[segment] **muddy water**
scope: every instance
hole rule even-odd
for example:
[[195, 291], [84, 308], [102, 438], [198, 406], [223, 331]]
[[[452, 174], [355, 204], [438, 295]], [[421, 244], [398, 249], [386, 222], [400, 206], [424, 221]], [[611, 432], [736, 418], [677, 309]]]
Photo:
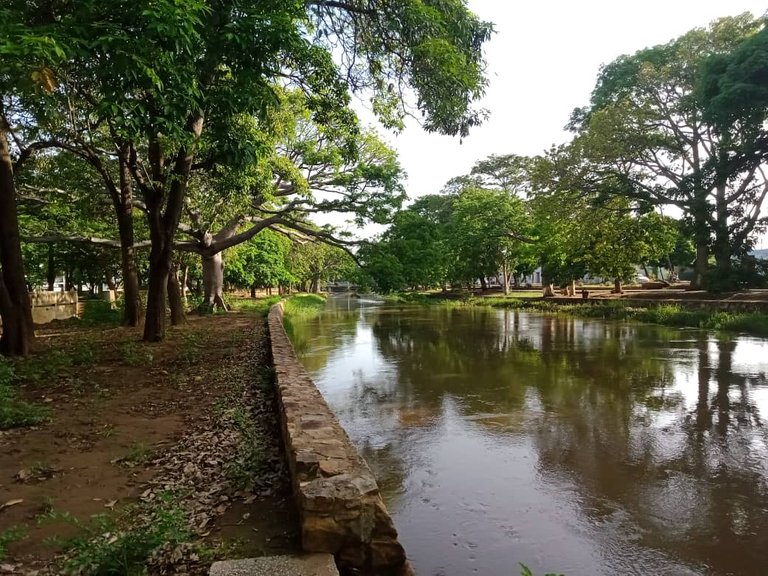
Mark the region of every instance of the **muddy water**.
[[402, 540], [419, 576], [517, 575], [523, 562], [539, 575], [547, 571], [576, 575], [767, 575], [768, 566], [768, 341], [749, 337], [722, 337], [700, 331], [549, 316], [515, 311], [378, 307], [339, 299], [320, 316], [289, 327], [298, 354], [379, 479]]

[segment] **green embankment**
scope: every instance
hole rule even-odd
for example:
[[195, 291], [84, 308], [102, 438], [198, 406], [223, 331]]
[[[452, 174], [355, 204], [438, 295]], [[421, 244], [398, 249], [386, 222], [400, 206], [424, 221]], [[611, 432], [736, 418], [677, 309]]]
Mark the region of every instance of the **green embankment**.
[[598, 303], [580, 304], [563, 304], [540, 299], [513, 297], [471, 297], [460, 298], [443, 296], [439, 294], [399, 294], [386, 297], [387, 301], [393, 303], [450, 306], [462, 307], [473, 306], [533, 310], [555, 314], [565, 314], [578, 317], [614, 320], [629, 320], [678, 327], [691, 327], [705, 329], [747, 333], [759, 336], [768, 336], [768, 314], [753, 312], [728, 312], [716, 310], [688, 310], [676, 304], [661, 304], [657, 306], [637, 306], [630, 302], [610, 300]]

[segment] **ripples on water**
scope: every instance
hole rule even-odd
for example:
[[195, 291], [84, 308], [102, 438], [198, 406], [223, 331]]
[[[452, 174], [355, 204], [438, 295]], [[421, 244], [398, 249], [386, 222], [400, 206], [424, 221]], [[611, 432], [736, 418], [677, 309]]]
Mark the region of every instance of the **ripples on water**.
[[290, 330], [297, 352], [346, 429], [376, 473], [409, 556], [420, 575], [515, 575], [523, 562], [538, 574], [550, 571], [568, 575], [764, 575], [768, 573], [768, 433], [765, 426], [768, 409], [768, 342], [758, 338], [715, 335], [700, 331], [559, 317], [507, 310], [386, 307], [337, 298], [320, 317], [292, 324]]

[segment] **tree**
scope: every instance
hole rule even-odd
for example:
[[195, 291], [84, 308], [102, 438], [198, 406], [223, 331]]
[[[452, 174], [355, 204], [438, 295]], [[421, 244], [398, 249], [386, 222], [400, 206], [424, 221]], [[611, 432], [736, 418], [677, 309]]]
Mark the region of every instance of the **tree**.
[[[747, 14], [738, 17], [723, 18], [712, 23], [708, 29], [695, 29], [667, 44], [642, 50], [631, 56], [622, 56], [601, 70], [589, 107], [575, 112], [570, 126], [579, 133], [578, 144], [584, 157], [593, 164], [589, 171], [593, 182], [611, 176], [624, 182], [620, 194], [656, 205], [673, 205], [684, 211], [692, 221], [697, 249], [694, 286], [702, 286], [708, 265], [709, 247], [712, 241], [718, 268], [727, 274], [732, 253], [743, 250], [750, 237], [760, 226], [759, 213], [768, 185], [761, 170], [724, 162], [731, 152], [731, 142], [722, 138], [706, 117], [696, 95], [697, 79], [708, 57], [729, 52], [760, 27], [759, 22]], [[581, 187], [589, 187], [587, 180]]]
[[499, 155], [494, 154], [483, 160], [477, 162], [471, 171], [471, 175], [477, 179], [481, 187], [501, 190], [522, 197], [528, 196], [530, 189], [530, 172], [532, 168], [533, 158], [513, 154]]
[[351, 256], [343, 249], [318, 241], [312, 242], [294, 242], [288, 257], [288, 269], [291, 275], [296, 278], [302, 291], [315, 293], [319, 292], [321, 282], [345, 279], [351, 276], [356, 265]]
[[[23, 3], [15, 2], [0, 9], [0, 58], [4, 62], [0, 74], [0, 316], [3, 322], [3, 331], [0, 337], [0, 353], [7, 355], [26, 355], [34, 335], [34, 330], [22, 256], [17, 212], [15, 174], [27, 159], [41, 148], [40, 144], [15, 137], [13, 132], [11, 107], [17, 104], [20, 96], [34, 92], [38, 87], [49, 90], [53, 88], [49, 66], [63, 55], [61, 48], [45, 36], [29, 33], [25, 34], [23, 43], [14, 41], [21, 27], [15, 18], [10, 17], [12, 9], [19, 10], [24, 8]], [[14, 140], [15, 153], [9, 140]]]
[[463, 280], [472, 281], [479, 278], [483, 284], [486, 277], [502, 273], [504, 293], [508, 293], [510, 276], [518, 267], [525, 255], [525, 245], [532, 242], [530, 238], [531, 224], [523, 201], [505, 191], [488, 190], [480, 188], [469, 188], [462, 191], [453, 203], [453, 231], [452, 240], [457, 260], [459, 275]]
[[223, 302], [222, 250], [247, 240], [267, 228], [291, 231], [303, 238], [316, 238], [338, 246], [346, 243], [331, 231], [307, 225], [306, 219], [310, 214], [335, 213], [352, 217], [358, 226], [370, 221], [380, 223], [389, 222], [393, 210], [400, 206], [405, 196], [400, 181], [402, 174], [395, 152], [387, 147], [373, 131], [359, 129], [354, 113], [340, 114], [340, 120], [330, 119], [324, 126], [313, 121], [304, 96], [300, 91], [281, 92], [281, 106], [272, 111], [267, 120], [260, 123], [254, 118], [242, 118], [232, 130], [232, 137], [262, 141], [267, 151], [252, 163], [236, 170], [221, 167], [214, 174], [204, 173], [191, 179], [185, 218], [180, 229], [194, 240], [179, 244], [180, 248], [200, 254], [203, 259], [204, 305], [214, 307]]
[[[409, 84], [416, 94], [416, 106], [425, 113], [424, 126], [431, 131], [464, 135], [483, 119], [483, 112], [472, 109], [472, 103], [482, 95], [485, 86], [482, 46], [493, 29], [470, 13], [461, 0], [452, 0], [428, 7], [420, 3], [297, 1], [265, 6], [263, 2], [211, 2], [200, 0], [183, 3], [145, 0], [129, 7], [121, 2], [84, 1], [55, 7], [60, 11], [44, 31], [70, 40], [73, 48], [66, 67], [53, 73], [87, 76], [99, 93], [97, 116], [108, 118], [115, 143], [127, 146], [129, 171], [146, 205], [151, 244], [145, 340], [159, 340], [164, 336], [166, 288], [175, 240], [191, 176], [197, 166], [208, 169], [225, 162], [230, 168], [252, 160], [253, 148], [231, 150], [227, 157], [200, 157], [202, 138], [225, 135], [228, 122], [242, 114], [263, 115], [275, 102], [273, 82], [280, 79], [300, 87], [309, 95], [310, 108], [320, 124], [326, 122], [348, 100], [347, 89], [373, 91], [374, 110], [392, 125], [404, 115], [402, 88]], [[340, 64], [333, 62], [332, 53], [337, 53]]]
[[411, 287], [424, 287], [443, 286], [450, 278], [454, 257], [451, 246], [450, 235], [450, 225], [454, 198], [449, 195], [430, 195], [419, 198], [411, 206], [395, 215], [392, 226], [382, 237], [382, 244], [399, 264], [401, 270], [395, 277], [400, 276], [403, 286]]
[[250, 288], [252, 297], [255, 297], [256, 289], [261, 288], [271, 289], [272, 287], [286, 285], [295, 280], [289, 271], [287, 259], [292, 245], [290, 239], [279, 233], [266, 229], [247, 241], [229, 250], [227, 264], [224, 269], [224, 274], [226, 282], [239, 286]]

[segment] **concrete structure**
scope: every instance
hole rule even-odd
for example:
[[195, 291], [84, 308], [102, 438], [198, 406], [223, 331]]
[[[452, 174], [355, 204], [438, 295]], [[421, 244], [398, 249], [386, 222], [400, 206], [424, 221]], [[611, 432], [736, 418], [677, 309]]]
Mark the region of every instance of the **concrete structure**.
[[335, 417], [314, 383], [298, 361], [283, 326], [283, 307], [279, 302], [270, 311], [268, 320], [276, 375], [283, 437], [301, 524], [302, 546], [306, 552], [325, 552], [333, 554], [340, 568], [354, 569], [356, 574], [372, 576], [402, 576], [412, 574], [392, 521], [383, 502], [374, 476]]
[[30, 293], [33, 320], [35, 324], [45, 324], [57, 320], [64, 320], [72, 317], [77, 316], [78, 296], [75, 290], [67, 292], [56, 292], [38, 291]]
[[312, 554], [300, 557], [284, 556], [278, 556], [216, 562], [210, 567], [209, 576], [339, 576], [333, 557], [329, 554]]

